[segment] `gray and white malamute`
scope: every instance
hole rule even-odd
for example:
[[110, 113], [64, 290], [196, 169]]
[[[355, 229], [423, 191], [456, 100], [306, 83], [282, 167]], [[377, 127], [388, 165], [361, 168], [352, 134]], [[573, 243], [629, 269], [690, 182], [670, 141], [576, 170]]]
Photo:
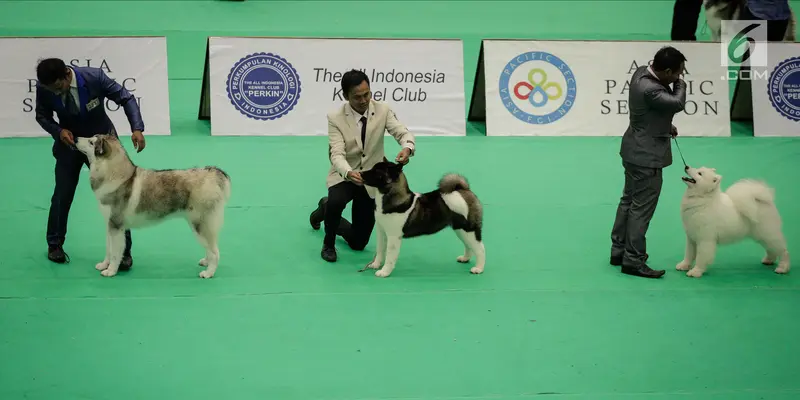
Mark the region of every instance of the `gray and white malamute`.
[[96, 135], [90, 138], [76, 138], [76, 148], [88, 157], [90, 168], [90, 184], [107, 225], [106, 254], [104, 260], [95, 266], [103, 276], [110, 277], [116, 275], [124, 250], [124, 230], [154, 225], [170, 217], [182, 217], [188, 221], [198, 240], [206, 250], [206, 255], [198, 263], [207, 268], [198, 275], [202, 278], [211, 278], [215, 273], [219, 260], [218, 236], [224, 220], [224, 207], [230, 196], [231, 183], [228, 175], [219, 168], [211, 167], [176, 170], [151, 170], [134, 165], [118, 138], [112, 135]]
[[[703, 3], [707, 24], [711, 34], [711, 40], [715, 42], [721, 41], [721, 26], [723, 20], [739, 20], [742, 8], [745, 6], [745, 0], [704, 0]], [[795, 15], [792, 10], [791, 16], [783, 41], [795, 42], [796, 20]]]
[[434, 234], [449, 226], [453, 229], [465, 246], [464, 254], [456, 258], [458, 262], [468, 263], [472, 255], [476, 255], [476, 265], [469, 270], [475, 275], [484, 272], [485, 258], [485, 250], [482, 238], [483, 210], [481, 204], [464, 177], [457, 174], [447, 174], [439, 182], [437, 190], [422, 194], [413, 192], [409, 188], [402, 165], [383, 160], [369, 170], [360, 173], [366, 189], [376, 203], [375, 214], [378, 240], [375, 258], [366, 268], [377, 269], [375, 275], [379, 277], [388, 277], [395, 267], [399, 254], [402, 239]]

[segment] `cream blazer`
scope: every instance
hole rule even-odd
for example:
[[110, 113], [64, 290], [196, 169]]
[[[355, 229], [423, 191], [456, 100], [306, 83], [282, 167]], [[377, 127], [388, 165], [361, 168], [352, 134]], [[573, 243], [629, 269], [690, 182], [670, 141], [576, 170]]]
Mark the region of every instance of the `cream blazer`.
[[[329, 143], [329, 157], [331, 165], [327, 178], [327, 187], [331, 187], [345, 180], [348, 172], [352, 170], [359, 172], [364, 170], [368, 170], [384, 159], [384, 138], [387, 131], [403, 147], [410, 148], [412, 157], [415, 152], [415, 137], [397, 118], [390, 106], [385, 103], [372, 100], [364, 116], [367, 117], [366, 142], [366, 149], [361, 140], [361, 132], [358, 121], [360, 117], [347, 102], [327, 115]], [[394, 162], [394, 156], [389, 160]]]

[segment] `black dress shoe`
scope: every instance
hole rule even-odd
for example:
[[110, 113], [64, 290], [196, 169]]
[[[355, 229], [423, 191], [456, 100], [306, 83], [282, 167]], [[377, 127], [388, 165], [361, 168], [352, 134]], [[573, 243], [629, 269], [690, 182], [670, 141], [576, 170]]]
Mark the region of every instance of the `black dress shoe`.
[[130, 255], [124, 255], [120, 263], [118, 270], [121, 271], [129, 271], [131, 268], [133, 263], [132, 258]]
[[660, 278], [665, 274], [665, 270], [654, 270], [649, 267], [650, 266], [644, 265], [637, 267], [626, 266], [624, 264], [621, 269], [621, 272], [625, 274], [642, 277], [649, 278]]
[[310, 215], [310, 224], [314, 230], [319, 230], [324, 219], [325, 215], [325, 209], [328, 197], [324, 197], [319, 200], [318, 204], [318, 208], [313, 211]]
[[321, 252], [321, 257], [325, 260], [329, 262], [333, 262], [337, 261], [337, 253], [335, 247], [324, 246]]
[[[623, 257], [621, 256], [611, 256], [610, 259], [610, 265], [615, 266], [620, 266], [622, 265]], [[647, 253], [645, 256], [644, 262], [645, 262], [649, 259], [649, 255]]]
[[66, 254], [61, 246], [49, 246], [48, 251], [48, 259], [53, 262], [61, 264], [69, 263], [69, 256]]
[[51, 246], [47, 248], [47, 259], [55, 263], [62, 264], [69, 264], [69, 255], [63, 251], [65, 250], [60, 246]]

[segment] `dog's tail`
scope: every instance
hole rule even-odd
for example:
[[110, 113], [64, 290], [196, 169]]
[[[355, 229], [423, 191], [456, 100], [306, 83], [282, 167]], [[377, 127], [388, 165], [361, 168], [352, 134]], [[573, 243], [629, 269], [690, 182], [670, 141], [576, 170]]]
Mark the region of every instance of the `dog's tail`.
[[225, 171], [218, 167], [214, 166], [207, 166], [206, 169], [215, 173], [217, 178], [217, 183], [222, 192], [224, 200], [226, 202], [230, 199], [231, 193], [231, 179], [229, 175]]
[[791, 15], [788, 23], [784, 37], [784, 41], [790, 42], [794, 42], [796, 39], [796, 16], [792, 10]]
[[765, 206], [770, 207], [774, 207], [775, 201], [775, 190], [766, 184], [760, 181], [748, 179], [744, 179], [735, 183], [726, 190], [726, 192], [736, 208], [744, 217], [753, 222], [757, 222], [760, 209]]
[[469, 184], [465, 177], [459, 174], [451, 173], [452, 174], [447, 174], [441, 178], [438, 185], [439, 191], [445, 194], [453, 192], [460, 190], [470, 190]]

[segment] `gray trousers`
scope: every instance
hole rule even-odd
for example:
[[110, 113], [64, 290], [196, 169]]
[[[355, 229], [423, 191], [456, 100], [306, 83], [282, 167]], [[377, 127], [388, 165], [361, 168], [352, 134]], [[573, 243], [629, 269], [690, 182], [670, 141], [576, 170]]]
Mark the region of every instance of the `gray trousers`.
[[646, 249], [646, 233], [657, 206], [661, 191], [663, 181], [661, 168], [647, 168], [623, 162], [625, 170], [625, 182], [622, 196], [619, 203], [611, 235], [612, 243], [611, 257], [617, 257], [622, 256], [623, 265], [633, 267], [645, 265], [647, 256]]

